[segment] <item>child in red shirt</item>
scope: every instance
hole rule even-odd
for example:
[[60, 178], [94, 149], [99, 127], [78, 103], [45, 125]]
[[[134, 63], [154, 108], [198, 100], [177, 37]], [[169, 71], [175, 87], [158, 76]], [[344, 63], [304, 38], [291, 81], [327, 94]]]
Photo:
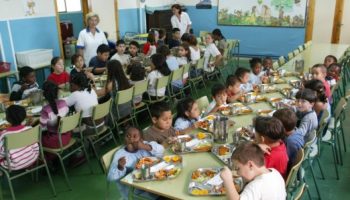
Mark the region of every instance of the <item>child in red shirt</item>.
[[311, 70], [313, 77], [313, 79], [319, 80], [323, 82], [325, 89], [325, 93], [329, 101], [329, 102], [333, 102], [331, 101], [332, 99], [330, 85], [327, 81], [326, 79], [327, 73], [327, 68], [322, 64], [317, 64], [313, 66]]
[[284, 136], [285, 129], [281, 121], [276, 118], [272, 117], [257, 117], [255, 121], [256, 139], [260, 146], [265, 152], [264, 159], [265, 157], [265, 166], [268, 168], [275, 168], [285, 179], [287, 176], [287, 168], [289, 159], [287, 153], [286, 147], [282, 139]]
[[65, 70], [63, 59], [59, 57], [54, 57], [51, 61], [51, 67], [52, 67], [51, 71], [52, 73], [48, 76], [47, 80], [49, 80], [53, 82], [58, 85], [59, 88], [64, 88], [66, 84], [68, 84], [70, 80], [70, 76], [69, 75]]

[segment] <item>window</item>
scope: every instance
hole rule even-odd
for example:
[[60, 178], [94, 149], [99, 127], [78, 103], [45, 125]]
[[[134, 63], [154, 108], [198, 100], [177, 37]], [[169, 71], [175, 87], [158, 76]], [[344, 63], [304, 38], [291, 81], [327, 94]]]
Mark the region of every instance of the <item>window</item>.
[[74, 12], [83, 10], [81, 8], [81, 0], [57, 0], [58, 13], [59, 12]]

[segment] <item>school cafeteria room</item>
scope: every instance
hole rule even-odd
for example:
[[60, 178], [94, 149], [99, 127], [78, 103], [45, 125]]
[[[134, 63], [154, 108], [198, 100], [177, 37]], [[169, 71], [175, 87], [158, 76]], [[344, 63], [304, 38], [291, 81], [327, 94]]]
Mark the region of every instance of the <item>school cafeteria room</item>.
[[329, 200], [350, 199], [350, 126], [349, 108], [346, 104], [350, 98], [350, 0], [0, 0], [0, 200], [124, 200], [128, 199], [143, 200], [312, 200], [316, 199]]

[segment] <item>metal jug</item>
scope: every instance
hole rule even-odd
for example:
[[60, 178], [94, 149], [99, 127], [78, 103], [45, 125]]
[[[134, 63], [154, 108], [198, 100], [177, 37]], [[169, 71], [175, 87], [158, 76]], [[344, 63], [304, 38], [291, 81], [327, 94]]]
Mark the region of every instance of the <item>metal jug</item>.
[[228, 137], [228, 126], [229, 128], [228, 121], [228, 117], [222, 116], [217, 116], [214, 121], [214, 132], [213, 130], [214, 136], [214, 142], [217, 143], [227, 143]]
[[43, 91], [38, 89], [39, 90], [32, 91], [29, 96], [30, 100], [33, 105], [37, 105], [41, 104], [41, 103], [43, 99]]

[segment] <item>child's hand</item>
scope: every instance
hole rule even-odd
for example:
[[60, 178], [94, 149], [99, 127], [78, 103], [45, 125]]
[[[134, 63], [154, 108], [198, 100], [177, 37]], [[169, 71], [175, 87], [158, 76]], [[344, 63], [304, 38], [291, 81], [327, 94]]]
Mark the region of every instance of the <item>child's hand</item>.
[[118, 161], [118, 168], [119, 170], [123, 170], [125, 165], [126, 165], [126, 158], [125, 157], [121, 157]]
[[264, 144], [258, 144], [262, 151], [266, 154], [270, 155], [271, 149], [268, 145]]
[[23, 91], [27, 89], [28, 89], [29, 85], [25, 83], [21, 85], [21, 91]]
[[227, 183], [233, 183], [232, 173], [230, 169], [226, 166], [225, 166], [222, 171], [221, 170], [220, 176], [224, 182], [224, 184]]

